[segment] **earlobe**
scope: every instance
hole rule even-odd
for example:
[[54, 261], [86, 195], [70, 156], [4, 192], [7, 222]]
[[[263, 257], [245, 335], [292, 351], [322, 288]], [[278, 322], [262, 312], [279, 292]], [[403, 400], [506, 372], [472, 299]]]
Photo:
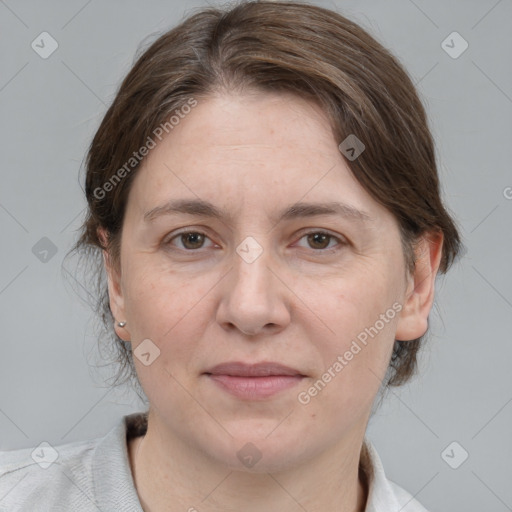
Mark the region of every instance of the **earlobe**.
[[442, 255], [443, 237], [442, 232], [431, 232], [422, 236], [415, 248], [416, 261], [414, 270], [410, 277], [404, 299], [403, 306], [397, 326], [397, 330], [394, 339], [406, 341], [417, 339], [426, 333], [428, 326], [428, 317], [434, 300], [435, 288], [435, 280], [439, 267]]
[[114, 318], [114, 328], [117, 335], [118, 336], [125, 341], [129, 341], [129, 334], [125, 326], [120, 326], [118, 322], [126, 322], [124, 303], [124, 299], [121, 286], [119, 273], [113, 264], [109, 253], [107, 249], [105, 232], [99, 229], [98, 234], [104, 248], [102, 251], [103, 261], [107, 279], [108, 290], [110, 309]]

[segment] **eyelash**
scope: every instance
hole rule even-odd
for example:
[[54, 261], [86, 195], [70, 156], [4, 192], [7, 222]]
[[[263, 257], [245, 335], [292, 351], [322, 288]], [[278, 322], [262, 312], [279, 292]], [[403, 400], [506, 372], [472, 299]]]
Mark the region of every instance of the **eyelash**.
[[[320, 230], [312, 230], [304, 233], [303, 232], [299, 240], [301, 240], [309, 235], [316, 234], [324, 235], [330, 238], [329, 242], [333, 240], [337, 241], [339, 247], [334, 248], [316, 249], [309, 249], [315, 253], [331, 254], [338, 251], [343, 246], [348, 245], [348, 242], [341, 238], [326, 231]], [[202, 231], [198, 230], [192, 230], [188, 229], [174, 234], [169, 238], [163, 241], [165, 246], [172, 246], [171, 242], [183, 235], [190, 234], [197, 234], [209, 239], [208, 235]], [[176, 250], [189, 253], [199, 252], [205, 248], [201, 247], [197, 249], [192, 249], [172, 248]]]

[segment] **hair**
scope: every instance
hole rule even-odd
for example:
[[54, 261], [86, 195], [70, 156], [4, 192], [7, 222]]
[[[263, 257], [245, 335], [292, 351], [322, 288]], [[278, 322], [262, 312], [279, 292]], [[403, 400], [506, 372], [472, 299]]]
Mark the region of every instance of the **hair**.
[[[336, 12], [304, 3], [265, 1], [248, 1], [221, 8], [204, 8], [190, 15], [176, 27], [161, 35], [140, 54], [122, 82], [89, 147], [86, 160], [85, 191], [88, 207], [78, 240], [72, 250], [85, 257], [94, 272], [88, 274], [96, 289], [94, 304], [103, 321], [102, 331], [119, 366], [115, 385], [132, 379], [139, 391], [130, 345], [122, 341], [114, 331], [102, 254], [105, 248], [115, 268], [120, 268], [121, 227], [132, 181], [141, 165], [132, 156], [153, 138], [162, 124], [172, 129], [169, 119], [195, 101], [223, 93], [251, 91], [294, 94], [319, 105], [328, 116], [335, 139], [340, 142], [353, 133], [366, 147], [357, 159], [347, 162], [355, 178], [372, 197], [394, 215], [398, 221], [407, 271], [415, 270], [414, 245], [421, 235], [441, 232], [444, 238], [439, 272], [445, 273], [463, 248], [457, 228], [442, 202], [433, 140], [422, 103], [409, 76], [394, 56], [361, 27]], [[417, 356], [423, 336], [414, 340], [395, 341], [384, 386], [398, 386], [408, 381], [417, 370]], [[108, 234], [104, 245], [99, 235], [99, 227]]]

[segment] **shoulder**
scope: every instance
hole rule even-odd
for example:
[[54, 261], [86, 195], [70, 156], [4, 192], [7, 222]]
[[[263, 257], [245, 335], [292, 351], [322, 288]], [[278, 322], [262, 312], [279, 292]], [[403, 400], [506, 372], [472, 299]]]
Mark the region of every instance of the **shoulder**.
[[70, 510], [79, 505], [86, 496], [92, 495], [92, 466], [93, 454], [102, 438], [53, 446], [47, 443], [41, 443], [38, 447], [0, 452], [0, 510], [18, 511], [41, 510]]
[[129, 460], [127, 439], [142, 434], [147, 426], [147, 413], [135, 413], [122, 417], [114, 428], [104, 436], [89, 440], [53, 446], [43, 443], [34, 448], [0, 452], [0, 511], [17, 512], [49, 511], [54, 512], [85, 512], [103, 510], [122, 510], [142, 512], [132, 477]]

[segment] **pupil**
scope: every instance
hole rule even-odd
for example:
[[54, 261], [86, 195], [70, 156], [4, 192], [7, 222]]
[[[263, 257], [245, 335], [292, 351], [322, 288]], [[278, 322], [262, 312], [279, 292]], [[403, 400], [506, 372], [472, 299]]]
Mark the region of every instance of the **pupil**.
[[201, 245], [202, 243], [202, 235], [199, 233], [188, 233], [184, 235], [183, 234], [182, 240], [185, 246], [190, 245], [194, 248]]
[[313, 245], [319, 243], [321, 247], [321, 248], [325, 248], [328, 244], [326, 246], [325, 242], [328, 241], [329, 235], [318, 233], [314, 233], [316, 234], [309, 235], [310, 241], [311, 242], [312, 240], [313, 244]]

